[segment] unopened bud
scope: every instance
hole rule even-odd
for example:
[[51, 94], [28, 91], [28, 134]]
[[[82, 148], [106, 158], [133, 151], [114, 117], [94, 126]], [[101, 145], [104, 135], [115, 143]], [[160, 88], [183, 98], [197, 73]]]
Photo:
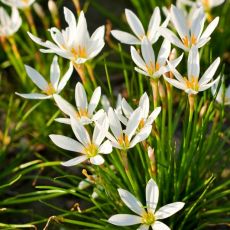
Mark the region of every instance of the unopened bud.
[[173, 48], [169, 56], [169, 60], [171, 61], [175, 59], [176, 59], [177, 55], [177, 52], [175, 48]]
[[205, 103], [202, 107], [199, 114], [200, 118], [202, 118], [206, 112], [207, 110], [208, 103]]
[[43, 9], [41, 5], [36, 2], [33, 4], [33, 6], [34, 10], [39, 17], [43, 19], [44, 18], [45, 18], [44, 10]]
[[48, 8], [52, 15], [56, 17], [58, 14], [58, 9], [56, 4], [53, 0], [49, 0], [48, 3]]
[[158, 86], [159, 88], [158, 87], [159, 91], [159, 94], [162, 100], [164, 100], [166, 96], [165, 90], [163, 85], [159, 82]]

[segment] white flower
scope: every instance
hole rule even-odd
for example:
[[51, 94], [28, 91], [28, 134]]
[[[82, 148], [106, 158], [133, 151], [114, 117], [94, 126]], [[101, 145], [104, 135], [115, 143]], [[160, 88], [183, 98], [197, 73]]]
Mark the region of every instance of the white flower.
[[20, 27], [22, 23], [22, 20], [17, 9], [15, 8], [16, 7], [12, 8], [12, 11], [11, 18], [8, 14], [6, 10], [2, 7], [0, 7], [0, 37], [7, 37], [12, 35], [19, 30]]
[[[161, 111], [161, 107], [157, 107], [149, 116], [149, 106], [150, 108], [149, 98], [146, 92], [141, 96], [138, 107], [141, 109], [141, 118], [138, 129], [146, 128], [147, 126], [151, 126], [154, 121], [157, 117]], [[127, 119], [128, 120], [134, 111], [131, 106], [127, 103], [127, 102], [123, 97], [122, 102], [122, 109]]]
[[[161, 21], [161, 17], [159, 7], [156, 7], [154, 10], [149, 23], [147, 32], [146, 34], [142, 24], [137, 16], [131, 10], [127, 9], [125, 11], [126, 18], [129, 25], [135, 36], [129, 33], [118, 30], [112, 30], [111, 33], [114, 37], [122, 43], [133, 45], [136, 44], [141, 44], [141, 42], [144, 36], [148, 36], [147, 37], [152, 45], [154, 43], [158, 40], [159, 36], [159, 34], [157, 31], [160, 25]], [[168, 17], [162, 25], [162, 27], [166, 27], [168, 23], [169, 19]]]
[[173, 73], [176, 78], [177, 79], [166, 78], [168, 77], [164, 76], [165, 80], [177, 88], [178, 88], [185, 91], [186, 93], [191, 94], [196, 94], [201, 91], [203, 91], [209, 88], [217, 82], [219, 81], [219, 77], [213, 81], [211, 82], [210, 82], [214, 75], [220, 63], [220, 58], [218, 57], [209, 67], [205, 72], [201, 78], [199, 80], [200, 70], [200, 61], [198, 49], [194, 46], [190, 51], [189, 54], [187, 66], [188, 74], [188, 78], [184, 77], [168, 62], [169, 67], [171, 72]]
[[1, 0], [3, 3], [12, 7], [21, 8], [19, 9], [27, 8], [35, 2], [35, 0]]
[[195, 2], [188, 0], [180, 0], [181, 2], [182, 3], [186, 5], [192, 6], [195, 5], [202, 6], [205, 10], [209, 11], [209, 10], [222, 4], [226, 1], [224, 0], [198, 0]]
[[129, 119], [127, 122], [125, 129], [123, 131], [122, 127], [118, 114], [111, 108], [109, 108], [108, 115], [109, 122], [111, 131], [112, 131], [113, 135], [109, 134], [108, 132], [107, 137], [111, 142], [113, 146], [114, 147], [119, 149], [126, 150], [132, 148], [138, 143], [146, 139], [150, 135], [152, 127], [153, 126], [149, 125], [143, 128], [137, 132], [137, 130], [139, 126], [140, 125], [142, 112], [140, 107], [137, 108], [137, 109], [133, 111], [130, 115]]
[[167, 39], [173, 44], [178, 47], [186, 51], [189, 51], [192, 46], [195, 45], [199, 48], [203, 46], [211, 39], [210, 36], [216, 27], [219, 21], [219, 17], [216, 17], [207, 27], [203, 33], [202, 32], [204, 27], [205, 19], [205, 15], [202, 8], [201, 7], [195, 10], [193, 14], [193, 17], [191, 27], [187, 25], [186, 24], [186, 19], [183, 13], [184, 12], [173, 5], [172, 4], [171, 11], [171, 19], [179, 35], [180, 39], [176, 36], [173, 32], [166, 28], [159, 28], [159, 31], [161, 35]]
[[48, 83], [40, 73], [36, 71], [36, 70], [29, 66], [25, 65], [26, 71], [31, 80], [37, 85], [37, 87], [41, 89], [43, 93], [33, 93], [27, 94], [15, 93], [18, 95], [24, 98], [31, 99], [46, 99], [50, 98], [54, 96], [54, 94], [59, 94], [63, 89], [67, 83], [72, 74], [73, 70], [73, 67], [71, 63], [69, 67], [69, 68], [60, 81], [60, 69], [58, 64], [58, 60], [57, 56], [55, 56], [51, 65], [50, 72], [50, 82]]
[[92, 138], [90, 136], [88, 132], [84, 126], [77, 120], [71, 117], [71, 126], [74, 133], [78, 141], [68, 137], [60, 135], [55, 135], [53, 134], [49, 136], [54, 143], [59, 147], [66, 150], [82, 153], [83, 155], [74, 158], [68, 161], [62, 163], [62, 165], [67, 167], [76, 165], [81, 163], [89, 159], [92, 164], [96, 165], [100, 165], [104, 163], [104, 158], [99, 154], [108, 154], [112, 152], [112, 146], [109, 140], [103, 141], [108, 131], [109, 126], [108, 119], [103, 114], [100, 121], [100, 125], [95, 125]]
[[[165, 66], [171, 50], [171, 45], [169, 41], [165, 39], [161, 46], [157, 59], [156, 61], [155, 59], [155, 55], [151, 44], [147, 38], [145, 37], [142, 42], [141, 45], [141, 51], [143, 58], [144, 59], [142, 59], [137, 51], [134, 47], [131, 47], [131, 55], [134, 62], [137, 66], [135, 69], [138, 72], [146, 76], [148, 76], [155, 79], [160, 77], [163, 74], [169, 71], [169, 69]], [[182, 56], [180, 56], [180, 57], [172, 62], [174, 66], [178, 65], [182, 58]]]
[[181, 202], [176, 202], [168, 204], [162, 207], [156, 211], [158, 200], [159, 194], [159, 190], [157, 185], [153, 179], [150, 179], [146, 186], [146, 208], [142, 205], [140, 201], [133, 195], [129, 192], [123, 189], [118, 189], [118, 192], [122, 200], [128, 208], [138, 215], [126, 214], [120, 214], [114, 215], [109, 218], [108, 222], [114, 225], [121, 226], [128, 226], [132, 225], [141, 224], [138, 230], [148, 230], [150, 226], [154, 230], [171, 230], [168, 226], [158, 220], [167, 218], [174, 214], [180, 210], [184, 207], [185, 203]]
[[55, 27], [51, 28], [49, 31], [54, 42], [55, 43], [48, 41], [44, 42], [39, 38], [35, 36], [28, 32], [29, 35], [32, 40], [40, 45], [45, 47], [47, 49], [40, 49], [41, 52], [48, 53], [55, 53], [61, 56], [70, 60], [74, 63], [79, 64], [85, 63], [86, 61], [95, 57], [101, 51], [104, 46], [104, 36], [105, 30], [104, 26], [99, 27], [93, 34], [90, 38], [87, 27], [87, 23], [83, 11], [81, 11], [77, 24], [74, 15], [68, 8], [64, 8], [64, 12], [66, 23], [67, 21], [68, 27], [64, 30], [60, 31]]
[[[216, 97], [216, 101], [221, 104], [224, 103], [224, 105], [230, 105], [230, 86], [229, 86], [226, 88], [225, 89], [224, 82], [224, 78], [222, 78], [222, 81], [218, 92]], [[212, 86], [211, 91], [213, 95], [214, 96], [215, 96], [218, 89], [218, 86], [219, 82], [217, 82]]]
[[[60, 96], [58, 95], [54, 95], [54, 99], [61, 111], [70, 117], [80, 120], [81, 123], [85, 125], [90, 123], [93, 121], [97, 120], [97, 119], [100, 115], [104, 113], [103, 110], [99, 110], [95, 115], [94, 112], [100, 100], [101, 94], [101, 88], [97, 87], [94, 91], [89, 103], [88, 102], [87, 96], [85, 90], [83, 86], [79, 81], [76, 85], [75, 90], [75, 103], [76, 101], [77, 110], [68, 102]], [[67, 124], [70, 124], [70, 119], [68, 118], [57, 118], [56, 121]]]

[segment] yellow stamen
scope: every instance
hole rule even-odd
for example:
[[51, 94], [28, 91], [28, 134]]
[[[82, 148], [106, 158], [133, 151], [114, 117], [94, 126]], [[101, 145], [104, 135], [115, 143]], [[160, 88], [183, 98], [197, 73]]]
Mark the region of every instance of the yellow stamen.
[[159, 63], [156, 63], [156, 64], [151, 61], [150, 62], [149, 64], [146, 64], [147, 71], [149, 75], [153, 75], [154, 73], [160, 69], [160, 67]]
[[156, 63], [155, 70], [156, 71], [157, 71], [161, 68], [160, 67], [159, 63]]
[[89, 158], [94, 157], [98, 154], [98, 147], [94, 144], [93, 143], [89, 144], [89, 145], [85, 147], [84, 151], [85, 153]]
[[156, 220], [156, 219], [153, 212], [151, 211], [147, 211], [149, 212], [145, 212], [142, 216], [142, 223], [148, 225], [148, 226], [154, 224], [154, 223]]
[[87, 56], [87, 55], [85, 47], [78, 46], [77, 48], [71, 48], [71, 52], [75, 58], [86, 58]]
[[53, 95], [56, 91], [51, 83], [49, 83], [48, 86], [44, 91], [44, 93], [48, 95], [48, 96]]
[[198, 78], [193, 76], [192, 75], [191, 80], [189, 80], [186, 78], [184, 78], [186, 85], [187, 88], [190, 89], [197, 91], [199, 90]]
[[193, 36], [192, 34], [191, 39], [191, 44], [194, 45], [196, 44], [197, 40], [194, 34]]
[[209, 5], [209, 0], [202, 0], [202, 2], [204, 6], [204, 8], [208, 9], [210, 4]]
[[139, 127], [137, 128], [142, 129], [143, 128], [145, 124], [145, 120], [142, 118], [139, 124]]
[[125, 133], [124, 135], [122, 134], [118, 137], [118, 141], [119, 145], [123, 147], [124, 148], [128, 148], [130, 143], [128, 139], [128, 137]]
[[182, 40], [182, 41], [185, 46], [185, 47], [189, 47], [189, 41], [188, 36], [185, 36]]

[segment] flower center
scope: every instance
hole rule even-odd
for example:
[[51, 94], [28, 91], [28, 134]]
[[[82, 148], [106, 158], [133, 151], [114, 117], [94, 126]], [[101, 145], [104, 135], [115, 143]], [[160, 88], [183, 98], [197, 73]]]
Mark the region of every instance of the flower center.
[[29, 2], [29, 0], [21, 0], [23, 3], [28, 4]]
[[182, 40], [182, 41], [186, 48], [187, 47], [188, 49], [189, 45], [189, 41], [188, 36], [185, 36]]
[[89, 158], [94, 157], [98, 154], [98, 147], [93, 143], [89, 144], [89, 145], [85, 147], [84, 151], [85, 153]]
[[44, 93], [48, 95], [48, 96], [53, 95], [56, 91], [51, 83], [49, 83], [48, 86], [44, 91]]
[[71, 48], [71, 52], [75, 58], [86, 58], [87, 56], [87, 55], [85, 47], [78, 46], [77, 48]]
[[125, 133], [124, 135], [122, 134], [118, 137], [118, 141], [119, 145], [125, 149], [129, 147], [130, 143], [128, 139], [128, 137]]
[[149, 212], [145, 212], [142, 216], [142, 223], [148, 225], [152, 225], [156, 220], [156, 219], [152, 211], [147, 211]]
[[192, 75], [191, 80], [189, 80], [185, 77], [184, 76], [185, 83], [187, 88], [192, 89], [196, 91], [200, 90], [199, 89], [198, 78], [193, 76]]
[[151, 61], [150, 62], [149, 64], [146, 64], [147, 72], [150, 74], [148, 75], [153, 75], [154, 73], [160, 69], [160, 67], [159, 63], [156, 63], [156, 64]]
[[76, 114], [77, 119], [78, 118], [85, 117], [89, 117], [87, 109], [81, 108], [80, 108]]
[[193, 36], [192, 34], [191, 39], [191, 44], [194, 45], [197, 43], [197, 40], [194, 34]]
[[143, 117], [140, 121], [139, 126], [138, 127], [140, 131], [144, 126], [145, 124], [145, 121]]
[[202, 0], [202, 2], [204, 6], [204, 8], [207, 8], [205, 9], [209, 8], [209, 0]]

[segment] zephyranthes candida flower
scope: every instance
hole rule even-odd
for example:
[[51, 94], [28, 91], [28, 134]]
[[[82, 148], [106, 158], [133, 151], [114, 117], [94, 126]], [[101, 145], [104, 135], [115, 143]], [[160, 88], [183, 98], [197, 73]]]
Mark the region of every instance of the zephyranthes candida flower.
[[74, 118], [78, 120], [83, 124], [88, 124], [96, 120], [99, 115], [103, 113], [103, 110], [100, 110], [96, 113], [94, 113], [97, 106], [100, 100], [101, 94], [101, 89], [102, 88], [98, 87], [94, 90], [93, 94], [89, 103], [88, 102], [87, 96], [85, 90], [83, 86], [79, 81], [76, 85], [75, 90], [75, 100], [77, 108], [77, 110], [68, 102], [60, 96], [58, 95], [54, 95], [54, 99], [58, 106], [65, 114], [69, 116], [69, 118], [57, 118], [56, 121], [63, 123], [70, 124], [70, 117]]
[[[135, 36], [129, 33], [123, 31], [117, 30], [112, 30], [111, 33], [114, 37], [122, 43], [133, 45], [134, 44], [140, 44], [145, 35], [149, 40], [151, 44], [156, 42], [159, 38], [159, 34], [157, 30], [159, 28], [161, 21], [161, 17], [159, 7], [156, 7], [154, 10], [149, 23], [147, 33], [146, 33], [142, 24], [138, 17], [131, 10], [127, 9], [125, 11], [126, 18], [129, 25]], [[164, 23], [163, 22], [162, 27], [166, 27], [168, 22], [167, 18]]]
[[50, 98], [54, 96], [54, 94], [59, 94], [63, 89], [67, 83], [72, 74], [73, 70], [73, 66], [74, 65], [70, 64], [69, 68], [60, 81], [60, 69], [58, 64], [58, 60], [57, 56], [54, 56], [52, 64], [50, 70], [50, 82], [47, 82], [43, 76], [38, 72], [36, 70], [29, 66], [25, 66], [26, 70], [27, 73], [30, 78], [36, 85], [36, 86], [42, 90], [42, 93], [31, 93], [27, 94], [15, 93], [18, 95], [24, 98], [31, 99], [46, 99]]
[[212, 79], [218, 67], [220, 62], [220, 58], [218, 57], [210, 66], [205, 72], [201, 78], [199, 80], [200, 70], [200, 61], [198, 49], [194, 46], [190, 51], [189, 54], [187, 66], [188, 73], [188, 77], [183, 77], [168, 61], [168, 63], [170, 70], [174, 75], [176, 79], [172, 79], [165, 76], [164, 77], [166, 81], [167, 81], [174, 86], [185, 91], [186, 93], [191, 94], [196, 94], [201, 91], [203, 91], [209, 88], [217, 82], [218, 82], [219, 78], [215, 79], [214, 81], [210, 82]]
[[[145, 93], [141, 96], [138, 107], [141, 109], [141, 120], [139, 125], [139, 129], [146, 128], [147, 126], [151, 126], [152, 124], [159, 114], [161, 110], [161, 107], [157, 107], [150, 115], [149, 112], [150, 107], [149, 98], [147, 94], [147, 93]], [[127, 102], [123, 97], [122, 102], [122, 109], [128, 121], [131, 115], [134, 111], [130, 105]]]
[[104, 34], [105, 30], [104, 26], [99, 27], [92, 35], [90, 38], [87, 27], [87, 23], [83, 11], [79, 15], [78, 23], [77, 24], [73, 13], [68, 9], [64, 8], [65, 19], [68, 25], [67, 29], [60, 31], [55, 27], [49, 29], [52, 38], [54, 43], [49, 41], [43, 42], [40, 38], [36, 37], [30, 33], [28, 33], [30, 37], [33, 41], [46, 48], [47, 49], [40, 49], [41, 52], [48, 53], [55, 53], [61, 56], [70, 60], [74, 63], [79, 64], [84, 63], [88, 60], [94, 58], [101, 51], [104, 46]]
[[113, 134], [113, 135], [109, 133], [108, 132], [107, 137], [111, 142], [113, 146], [114, 147], [119, 149], [126, 150], [132, 148], [138, 143], [146, 139], [150, 135], [152, 128], [151, 124], [137, 131], [141, 121], [142, 112], [140, 107], [139, 107], [131, 113], [124, 130], [123, 131], [121, 123], [118, 115], [111, 107], [108, 111], [108, 116], [109, 120], [110, 128]]
[[20, 27], [22, 23], [22, 21], [18, 11], [15, 7], [13, 8], [12, 9], [12, 13], [11, 18], [8, 14], [6, 10], [2, 7], [0, 7], [0, 37], [7, 37], [12, 35], [16, 32], [17, 32]]
[[[164, 41], [161, 46], [157, 59], [155, 61], [155, 56], [154, 51], [151, 44], [148, 39], [145, 36], [141, 44], [141, 51], [143, 58], [144, 59], [142, 59], [137, 51], [134, 47], [131, 47], [131, 55], [133, 60], [137, 66], [135, 69], [138, 72], [146, 76], [148, 76], [152, 78], [158, 78], [165, 73], [169, 71], [167, 67], [166, 66], [166, 61], [168, 58], [171, 51], [171, 45], [169, 41], [165, 40]], [[173, 65], [176, 66], [178, 65], [182, 58], [182, 56], [181, 56], [173, 61], [172, 62]]]
[[108, 154], [112, 152], [112, 146], [109, 140], [104, 141], [106, 135], [108, 131], [109, 125], [108, 119], [104, 113], [103, 115], [96, 125], [95, 125], [92, 137], [91, 137], [86, 129], [79, 121], [74, 118], [71, 118], [71, 126], [74, 133], [78, 141], [68, 137], [60, 135], [53, 135], [55, 134], [50, 135], [51, 140], [59, 147], [63, 149], [79, 153], [83, 154], [74, 158], [66, 162], [63, 162], [62, 165], [67, 166], [73, 166], [81, 163], [89, 159], [92, 164], [99, 165], [104, 163], [104, 160], [101, 154]]
[[185, 204], [182, 202], [176, 202], [168, 204], [162, 207], [156, 211], [158, 200], [159, 194], [159, 190], [157, 185], [153, 179], [150, 179], [146, 186], [146, 209], [141, 203], [135, 196], [126, 190], [122, 189], [117, 189], [121, 199], [129, 209], [133, 211], [137, 215], [129, 214], [120, 214], [114, 215], [109, 218], [108, 222], [114, 225], [121, 226], [128, 226], [132, 225], [141, 224], [141, 226], [137, 229], [142, 230], [148, 230], [150, 226], [154, 230], [170, 230], [170, 228], [159, 220], [167, 218], [174, 214], [183, 208]]
[[27, 8], [36, 1], [34, 0], [1, 0], [3, 3], [9, 5], [9, 6], [23, 9], [23, 8]]
[[202, 8], [201, 7], [195, 10], [194, 14], [193, 12], [193, 17], [191, 27], [186, 24], [186, 19], [183, 13], [184, 12], [173, 5], [172, 5], [170, 13], [171, 13], [171, 19], [178, 33], [180, 38], [177, 37], [173, 32], [166, 28], [159, 28], [159, 31], [161, 35], [167, 39], [173, 44], [178, 47], [186, 51], [189, 51], [192, 46], [195, 45], [199, 48], [203, 46], [211, 39], [210, 36], [216, 27], [219, 21], [219, 17], [216, 17], [208, 26], [205, 30], [203, 33], [203, 31], [205, 20], [205, 15]]

